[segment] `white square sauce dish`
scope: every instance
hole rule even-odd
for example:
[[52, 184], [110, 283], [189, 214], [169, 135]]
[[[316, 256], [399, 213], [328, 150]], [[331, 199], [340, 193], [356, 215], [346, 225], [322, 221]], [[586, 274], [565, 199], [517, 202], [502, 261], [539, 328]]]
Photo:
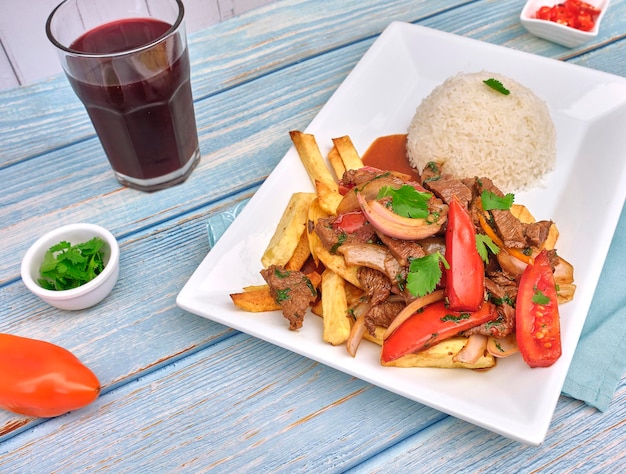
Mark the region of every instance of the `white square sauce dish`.
[[[536, 36], [570, 48], [576, 47], [588, 42], [597, 37], [601, 24], [603, 18], [609, 6], [610, 0], [588, 0], [584, 2], [577, 0], [528, 0], [523, 9], [520, 16], [520, 21], [524, 27], [531, 33]], [[539, 10], [545, 7], [550, 8], [556, 8], [561, 7], [570, 2], [578, 4], [578, 6], [586, 4], [599, 10], [599, 13], [591, 15], [593, 22], [593, 27], [587, 31], [555, 21], [537, 18], [537, 14]]]

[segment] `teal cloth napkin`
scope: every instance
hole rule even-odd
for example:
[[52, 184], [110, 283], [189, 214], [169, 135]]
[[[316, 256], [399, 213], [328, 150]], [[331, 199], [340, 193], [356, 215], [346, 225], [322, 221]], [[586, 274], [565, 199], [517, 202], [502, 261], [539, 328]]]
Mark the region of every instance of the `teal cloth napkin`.
[[622, 211], [592, 302], [562, 392], [566, 395], [583, 401], [589, 405], [604, 411], [608, 408], [618, 384], [626, 368], [626, 289], [624, 285], [626, 281], [626, 206]]
[[[626, 208], [624, 208], [618, 225], [575, 353], [562, 391], [565, 395], [582, 401], [602, 411], [607, 409], [612, 399], [617, 386], [626, 368], [626, 292], [624, 286], [626, 279]], [[213, 246], [250, 200], [243, 200], [209, 217], [207, 223], [209, 243]]]

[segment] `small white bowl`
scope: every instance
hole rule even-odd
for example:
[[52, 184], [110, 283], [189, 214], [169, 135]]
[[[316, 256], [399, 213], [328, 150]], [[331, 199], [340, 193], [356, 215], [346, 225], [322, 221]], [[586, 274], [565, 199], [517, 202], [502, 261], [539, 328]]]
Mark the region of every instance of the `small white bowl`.
[[[119, 273], [119, 246], [114, 236], [107, 230], [97, 225], [84, 223], [66, 225], [54, 230], [39, 238], [29, 249], [22, 260], [21, 269], [21, 276], [24, 283], [30, 291], [51, 305], [64, 310], [80, 310], [93, 306], [103, 300], [112, 290], [117, 280]], [[100, 237], [104, 242], [102, 249], [103, 255], [104, 269], [96, 278], [76, 288], [56, 291], [42, 288], [37, 282], [40, 277], [40, 267], [45, 254], [50, 247], [62, 241], [66, 241], [73, 245], [87, 241], [95, 237]]]
[[520, 21], [525, 28], [534, 35], [561, 45], [572, 48], [579, 46], [597, 37], [602, 19], [608, 8], [610, 0], [586, 0], [586, 2], [600, 9], [601, 11], [595, 23], [594, 28], [590, 31], [584, 31], [550, 21], [535, 18], [536, 13], [542, 6], [553, 6], [562, 2], [565, 0], [530, 0], [526, 2], [520, 16]]

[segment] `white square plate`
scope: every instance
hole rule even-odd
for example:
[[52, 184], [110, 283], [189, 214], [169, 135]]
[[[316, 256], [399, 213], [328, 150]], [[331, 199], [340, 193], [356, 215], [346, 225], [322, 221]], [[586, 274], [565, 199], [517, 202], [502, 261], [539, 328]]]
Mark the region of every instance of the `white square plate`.
[[517, 194], [516, 201], [525, 204], [538, 219], [554, 219], [562, 233], [558, 245], [559, 254], [573, 264], [578, 288], [574, 301], [561, 307], [563, 357], [549, 369], [531, 369], [517, 356], [499, 361], [495, 368], [484, 373], [465, 370], [382, 368], [376, 345], [363, 342], [355, 359], [349, 356], [344, 347], [334, 347], [322, 341], [319, 317], [307, 317], [302, 331], [292, 332], [280, 313], [248, 314], [234, 308], [228, 294], [241, 291], [242, 286], [262, 283], [260, 259], [292, 192], [314, 190], [293, 146], [198, 268], [178, 296], [177, 305], [191, 312], [242, 331], [492, 431], [529, 444], [539, 444], [544, 440], [605, 260], [626, 194], [626, 80], [612, 75], [409, 24], [395, 22], [384, 31], [305, 131], [315, 135], [323, 153], [329, 152], [332, 138], [349, 134], [361, 154], [377, 136], [405, 132], [418, 104], [434, 87], [458, 72], [490, 71], [502, 73], [533, 89], [549, 106], [558, 133], [556, 170], [547, 177], [545, 187]]

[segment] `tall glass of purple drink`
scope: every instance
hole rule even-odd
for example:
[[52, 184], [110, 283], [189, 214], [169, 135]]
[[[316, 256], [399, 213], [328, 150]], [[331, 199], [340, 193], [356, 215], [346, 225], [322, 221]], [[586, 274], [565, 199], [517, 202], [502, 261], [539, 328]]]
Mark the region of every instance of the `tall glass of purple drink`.
[[67, 78], [86, 109], [118, 181], [126, 186], [145, 191], [154, 191], [182, 182], [190, 175], [200, 158], [196, 125], [190, 81], [190, 65], [184, 23], [184, 8], [181, 0], [64, 0], [49, 16], [46, 27], [48, 37], [57, 50]]

